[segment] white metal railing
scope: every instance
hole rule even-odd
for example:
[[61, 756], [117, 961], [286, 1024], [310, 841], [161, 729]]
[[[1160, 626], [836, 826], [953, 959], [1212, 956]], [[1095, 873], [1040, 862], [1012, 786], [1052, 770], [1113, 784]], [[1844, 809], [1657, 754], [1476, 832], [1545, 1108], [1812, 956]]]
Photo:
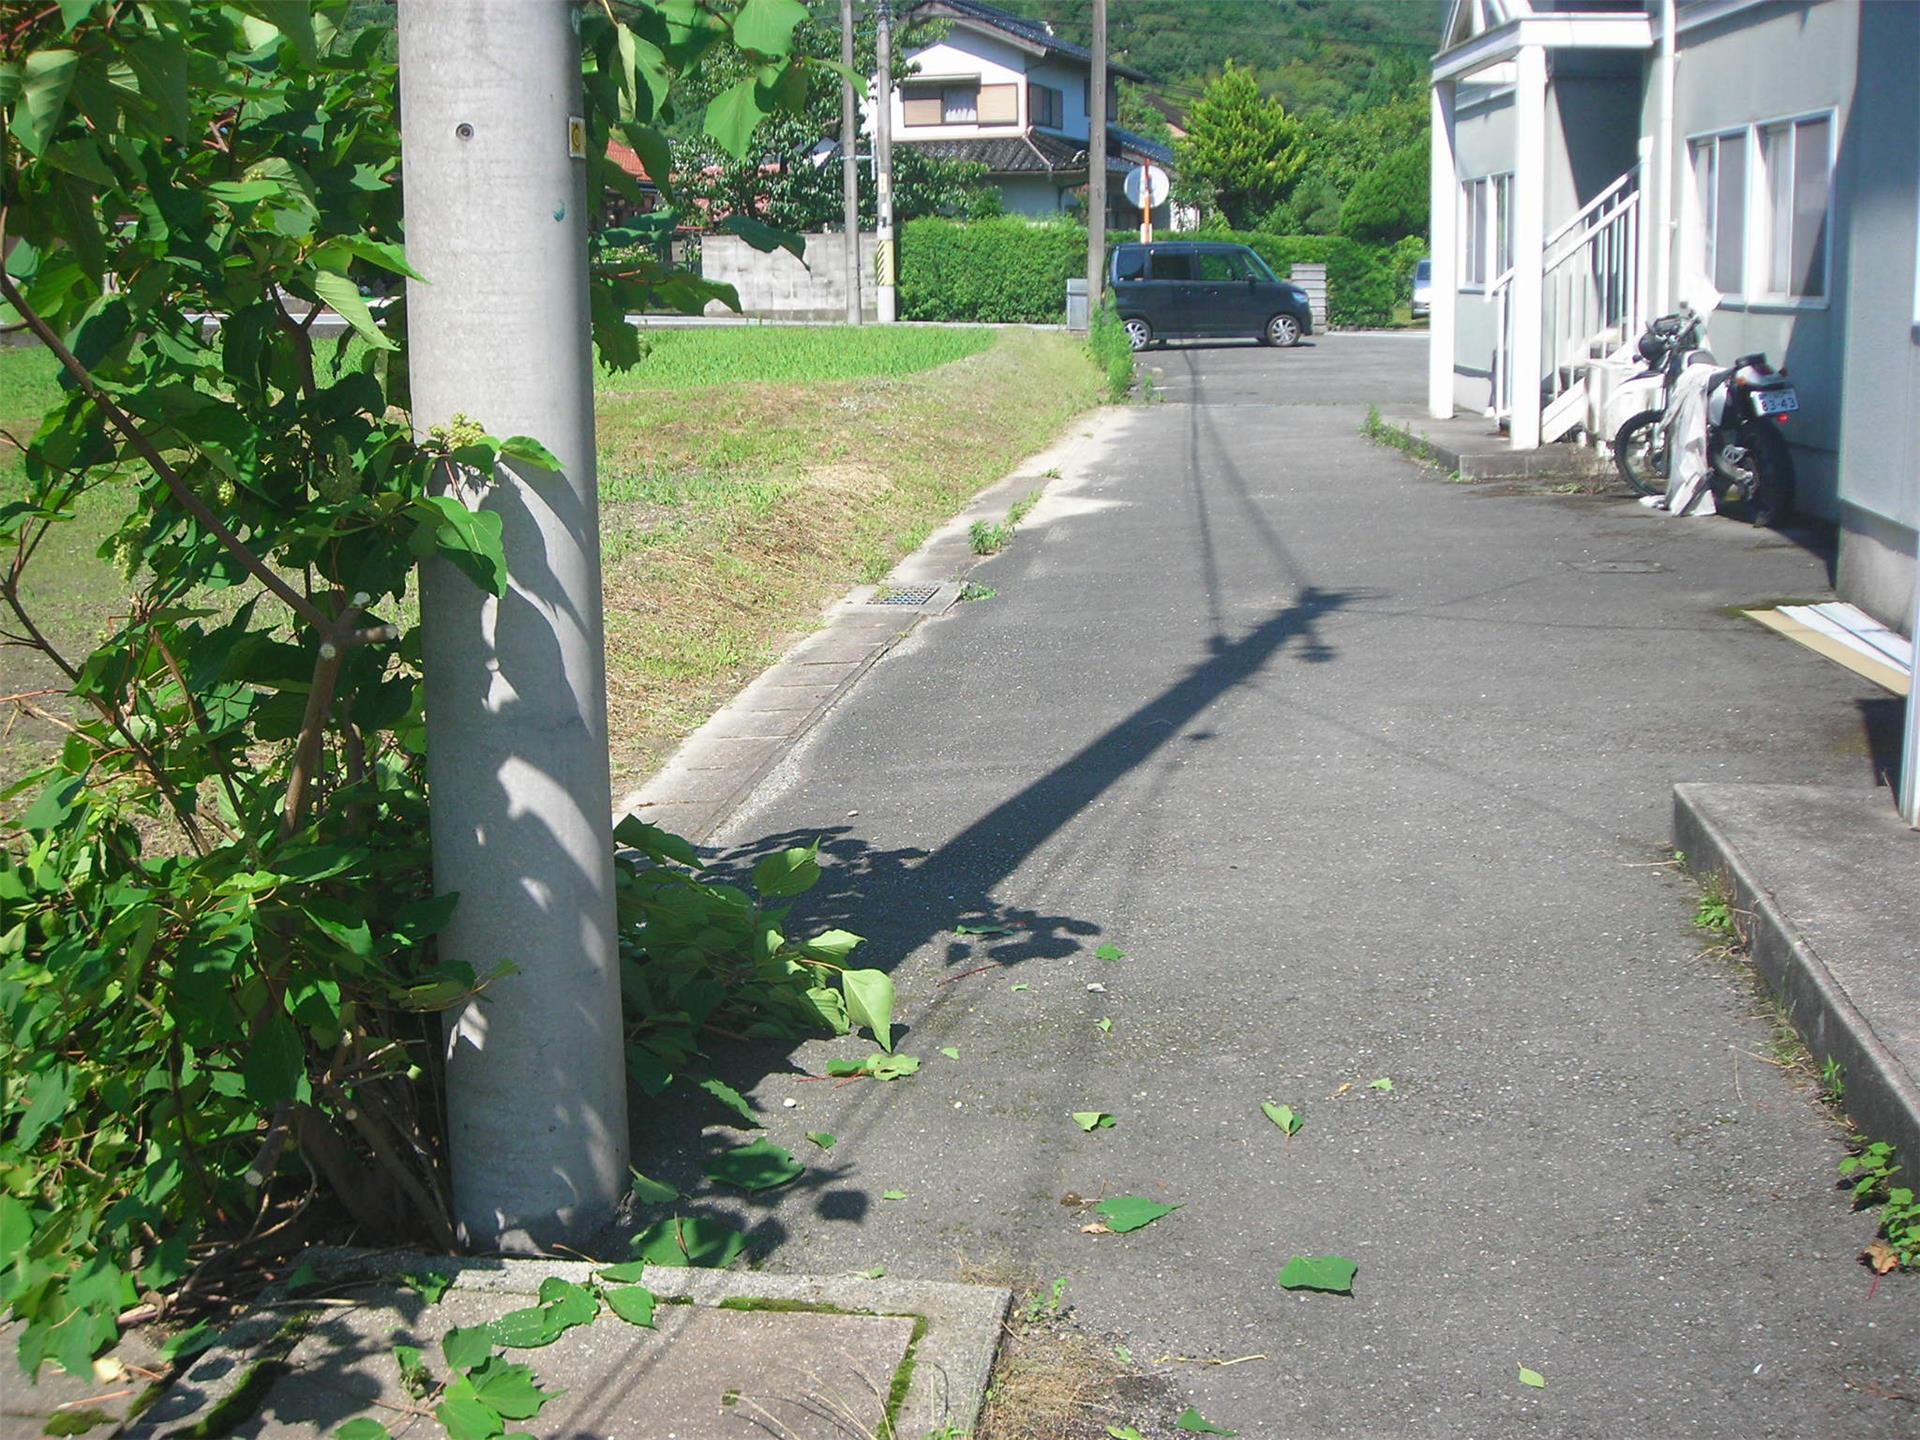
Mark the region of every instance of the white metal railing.
[[[1542, 409], [1582, 382], [1596, 343], [1605, 338], [1609, 347], [1633, 336], [1645, 321], [1641, 287], [1642, 200], [1638, 166], [1624, 173], [1547, 236], [1542, 245], [1541, 336], [1542, 374], [1529, 382], [1539, 385]], [[1489, 285], [1488, 297], [1495, 310], [1496, 333], [1489, 404], [1494, 419], [1510, 417], [1514, 397], [1512, 267]]]

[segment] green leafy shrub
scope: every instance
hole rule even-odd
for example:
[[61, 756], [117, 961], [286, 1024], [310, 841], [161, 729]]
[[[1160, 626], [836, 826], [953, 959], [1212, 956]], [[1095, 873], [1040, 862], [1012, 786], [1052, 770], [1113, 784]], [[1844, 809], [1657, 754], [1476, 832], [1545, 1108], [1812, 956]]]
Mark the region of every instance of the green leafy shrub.
[[1132, 388], [1135, 371], [1134, 354], [1118, 315], [1111, 292], [1103, 294], [1101, 305], [1091, 319], [1088, 346], [1105, 375], [1108, 399], [1115, 402], [1124, 401]]
[[[552, 471], [559, 463], [535, 438], [495, 438], [466, 416], [415, 435], [396, 308], [375, 314], [362, 289], [413, 274], [402, 253], [395, 72], [380, 27], [351, 32], [348, 0], [238, 0], [228, 5], [26, 7], [0, 31], [6, 255], [0, 324], [29, 329], [61, 364], [60, 394], [19, 449], [19, 479], [0, 504], [0, 627], [46, 678], [37, 717], [66, 736], [54, 760], [3, 797], [33, 796], [0, 845], [0, 1298], [21, 1326], [18, 1357], [30, 1375], [49, 1359], [84, 1377], [127, 1311], [154, 1316], [281, 1220], [303, 1193], [326, 1191], [368, 1239], [417, 1235], [453, 1247], [439, 1127], [439, 1017], [495, 979], [443, 961], [433, 941], [458, 899], [432, 896], [418, 638], [410, 592], [423, 559], [495, 597], [508, 590], [501, 517], [476, 503], [503, 460]], [[660, 151], [649, 72], [636, 74], [637, 42], [607, 7], [582, 12], [589, 169], [601, 173], [611, 126], [645, 153]], [[126, 517], [100, 551], [127, 591], [92, 627], [44, 625], [43, 541], [92, 498]], [[641, 358], [626, 312], [661, 303], [696, 312], [723, 290], [636, 253], [594, 276], [593, 338], [610, 364]], [[743, 151], [762, 107], [758, 92], [706, 121]], [[307, 321], [329, 307], [353, 334], [323, 346]], [[690, 39], [676, 66], [729, 32], [725, 20]], [[883, 1008], [871, 984], [855, 983], [868, 1022]]]
[[1868, 1257], [1878, 1272], [1897, 1268], [1920, 1269], [1920, 1204], [1912, 1187], [1893, 1183], [1902, 1168], [1894, 1147], [1886, 1142], [1871, 1142], [1857, 1154], [1847, 1156], [1839, 1162], [1839, 1173], [1850, 1187], [1856, 1206], [1881, 1206], [1880, 1233], [1885, 1239], [1868, 1248]]
[[1087, 245], [1086, 229], [1066, 221], [1038, 222], [1012, 217], [961, 222], [926, 216], [903, 225], [900, 242], [899, 306], [902, 319], [1000, 323], [1059, 323], [1064, 317], [1066, 280], [1085, 274]]
[[1393, 243], [1411, 235], [1424, 235], [1429, 223], [1430, 156], [1426, 145], [1408, 145], [1393, 152], [1359, 179], [1340, 210], [1339, 229], [1344, 236], [1365, 243]]

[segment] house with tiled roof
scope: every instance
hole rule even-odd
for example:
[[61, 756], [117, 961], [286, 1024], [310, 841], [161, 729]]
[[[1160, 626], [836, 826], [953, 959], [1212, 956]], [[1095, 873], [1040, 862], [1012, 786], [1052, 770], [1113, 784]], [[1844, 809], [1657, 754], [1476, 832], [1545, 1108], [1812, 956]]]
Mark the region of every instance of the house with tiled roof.
[[[910, 75], [891, 91], [893, 144], [921, 147], [940, 158], [984, 164], [1009, 213], [1039, 218], [1080, 212], [1089, 175], [1091, 56], [1087, 50], [1056, 35], [1048, 24], [1018, 16], [975, 0], [917, 0], [903, 11]], [[1173, 155], [1164, 147], [1109, 123], [1106, 157], [1110, 228], [1133, 228], [1141, 218], [1121, 191], [1126, 171], [1148, 161], [1170, 169]], [[1116, 78], [1145, 82], [1148, 77], [1128, 65], [1108, 62], [1107, 116], [1117, 113]], [[913, 27], [939, 21], [944, 35], [911, 49]], [[1167, 227], [1170, 218], [1164, 205], [1155, 216], [1156, 226]]]

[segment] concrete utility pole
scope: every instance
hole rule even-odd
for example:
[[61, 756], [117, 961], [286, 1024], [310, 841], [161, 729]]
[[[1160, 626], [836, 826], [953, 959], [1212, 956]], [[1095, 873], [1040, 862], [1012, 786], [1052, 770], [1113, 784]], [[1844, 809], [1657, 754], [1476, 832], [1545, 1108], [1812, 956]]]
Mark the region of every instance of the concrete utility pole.
[[1103, 290], [1105, 262], [1107, 115], [1107, 0], [1093, 0], [1091, 77], [1089, 91], [1089, 126], [1087, 206], [1088, 230], [1087, 282], [1089, 323], [1100, 307]]
[[[852, 80], [842, 77], [841, 152], [844, 224], [846, 248], [847, 324], [858, 325], [862, 320], [861, 290], [862, 270], [859, 251], [859, 228], [857, 151], [858, 135], [856, 98]], [[840, 0], [842, 32], [842, 64], [850, 71], [855, 63], [854, 0]]]
[[628, 1128], [615, 926], [601, 586], [587, 280], [587, 206], [579, 49], [569, 5], [511, 0], [401, 0], [398, 11], [407, 256], [427, 283], [408, 283], [407, 323], [414, 420], [419, 431], [466, 414], [498, 436], [531, 435], [558, 457], [558, 474], [516, 461], [449, 492], [501, 518], [512, 589], [497, 601], [442, 560], [423, 563], [423, 641], [435, 890], [461, 897], [438, 950], [485, 978], [509, 961], [516, 971], [446, 1018], [448, 1131], [456, 1222], [474, 1248], [525, 1251], [592, 1233], [627, 1189]]
[[876, 282], [878, 322], [885, 324], [897, 322], [897, 262], [894, 225], [893, 176], [891, 157], [891, 105], [892, 95], [891, 0], [876, 0], [876, 103], [874, 113], [874, 142], [877, 225]]

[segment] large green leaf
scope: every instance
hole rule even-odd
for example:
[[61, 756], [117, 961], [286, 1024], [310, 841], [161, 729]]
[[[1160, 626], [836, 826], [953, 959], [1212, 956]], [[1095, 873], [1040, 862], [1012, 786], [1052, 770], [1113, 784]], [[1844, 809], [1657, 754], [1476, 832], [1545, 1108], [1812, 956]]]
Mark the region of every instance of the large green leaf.
[[610, 1309], [623, 1320], [635, 1325], [650, 1328], [654, 1328], [655, 1295], [643, 1286], [634, 1286], [611, 1288], [602, 1291]]
[[[724, 1221], [705, 1217], [687, 1217], [661, 1222], [639, 1233], [631, 1241], [630, 1252], [636, 1260], [648, 1264], [671, 1267], [725, 1268], [745, 1249], [745, 1236]], [[608, 1270], [614, 1278], [639, 1278], [623, 1276]]]
[[817, 847], [792, 847], [761, 859], [753, 869], [753, 884], [762, 895], [771, 898], [791, 898], [810, 890], [822, 876], [817, 859]]
[[377, 349], [394, 350], [400, 347], [380, 329], [354, 281], [346, 275], [319, 269], [310, 278], [310, 282], [318, 298], [342, 317], [360, 336]]
[[421, 521], [420, 535], [425, 537], [425, 543], [415, 540], [415, 554], [436, 553], [449, 561], [480, 588], [497, 596], [506, 595], [508, 580], [501, 516], [490, 510], [469, 510], [458, 498], [442, 495], [418, 498], [409, 509]]
[[1294, 1256], [1278, 1276], [1278, 1283], [1283, 1288], [1342, 1294], [1350, 1294], [1357, 1269], [1355, 1262], [1338, 1256]]
[[1219, 1426], [1207, 1419], [1195, 1408], [1189, 1407], [1177, 1420], [1176, 1425], [1179, 1430], [1186, 1433], [1215, 1435], [1229, 1437], [1236, 1436], [1239, 1432]]
[[1178, 1204], [1164, 1204], [1133, 1195], [1123, 1195], [1106, 1199], [1094, 1208], [1109, 1229], [1116, 1233], [1128, 1233], [1148, 1225], [1179, 1208]]
[[15, 103], [11, 131], [24, 149], [37, 156], [42, 153], [51, 135], [60, 123], [79, 64], [79, 53], [66, 49], [46, 49], [29, 54], [21, 70], [20, 97]]
[[709, 102], [704, 119], [704, 131], [736, 159], [745, 159], [755, 130], [766, 112], [761, 100], [757, 82], [751, 76], [732, 85]]
[[881, 1049], [892, 1052], [892, 1015], [895, 1002], [895, 987], [891, 978], [881, 970], [843, 970], [840, 975], [849, 1021], [854, 1026], [867, 1025]]
[[747, 242], [754, 249], [764, 253], [779, 249], [788, 250], [796, 259], [805, 260], [805, 235], [777, 228], [745, 215], [732, 215], [721, 221], [717, 228], [722, 231], [736, 235]]
[[721, 1153], [708, 1162], [704, 1172], [713, 1180], [746, 1191], [756, 1191], [776, 1188], [796, 1180], [806, 1170], [790, 1153], [765, 1138], [751, 1144]]
[[808, 10], [797, 0], [745, 0], [734, 22], [734, 40], [737, 46], [773, 58], [785, 57], [791, 52], [793, 31], [808, 16]]

